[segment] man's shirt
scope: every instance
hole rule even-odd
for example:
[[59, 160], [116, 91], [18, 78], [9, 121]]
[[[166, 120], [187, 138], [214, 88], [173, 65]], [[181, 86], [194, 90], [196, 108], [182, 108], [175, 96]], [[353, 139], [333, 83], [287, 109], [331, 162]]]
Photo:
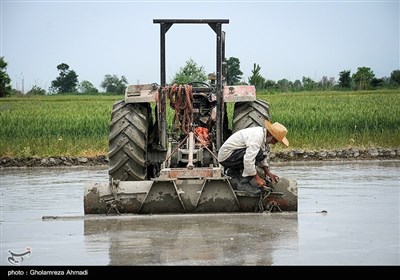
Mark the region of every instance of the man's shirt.
[[222, 162], [228, 158], [232, 154], [234, 150], [246, 148], [246, 151], [243, 160], [244, 169], [242, 175], [243, 177], [252, 176], [256, 175], [255, 159], [261, 148], [265, 157], [261, 163], [260, 162], [260, 167], [269, 166], [270, 154], [270, 149], [268, 144], [266, 141], [267, 132], [266, 128], [260, 127], [251, 127], [249, 128], [242, 129], [231, 135], [223, 144], [220, 148], [218, 155], [218, 161]]

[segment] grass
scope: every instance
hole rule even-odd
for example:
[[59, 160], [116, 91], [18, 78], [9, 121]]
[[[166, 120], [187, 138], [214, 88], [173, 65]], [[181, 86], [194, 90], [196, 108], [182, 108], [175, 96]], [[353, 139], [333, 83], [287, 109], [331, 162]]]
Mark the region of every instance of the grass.
[[107, 154], [108, 148], [108, 129], [113, 101], [124, 98], [120, 96], [69, 96], [55, 96], [0, 99], [0, 117], [1, 121], [0, 136], [1, 145], [0, 156], [55, 156], [59, 155], [70, 156], [90, 156]]
[[288, 137], [293, 148], [309, 150], [313, 149], [331, 149], [355, 147], [359, 148], [378, 147], [400, 147], [400, 91], [387, 91], [343, 92], [317, 92], [291, 93], [275, 95], [262, 95], [258, 97], [269, 101], [272, 120], [280, 122], [288, 128]]
[[[290, 142], [290, 149], [316, 150], [321, 149], [336, 149], [354, 147], [358, 148], [379, 147], [400, 147], [400, 91], [386, 90], [382, 91], [346, 92], [312, 92], [269, 94], [258, 93], [258, 98], [266, 100], [270, 105], [271, 119], [285, 125], [289, 131], [287, 136]], [[1, 122], [0, 133], [0, 157], [8, 156], [12, 157], [45, 156], [86, 156], [107, 155], [108, 145], [109, 122], [113, 103], [117, 100], [123, 99], [123, 96], [109, 96], [101, 95], [89, 96], [67, 95], [61, 95], [36, 97], [17, 97], [0, 99], [0, 118]], [[233, 104], [228, 104], [228, 116], [233, 114]], [[279, 151], [284, 149], [282, 145], [276, 145], [274, 151]], [[168, 120], [172, 121], [170, 113]]]

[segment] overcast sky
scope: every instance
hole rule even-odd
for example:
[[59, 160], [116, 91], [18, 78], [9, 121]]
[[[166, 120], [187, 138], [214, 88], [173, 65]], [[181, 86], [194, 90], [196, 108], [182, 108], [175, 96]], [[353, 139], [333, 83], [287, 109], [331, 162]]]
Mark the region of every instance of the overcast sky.
[[[153, 24], [153, 19], [193, 18], [200, 19], [229, 19], [229, 23], [221, 26], [226, 33], [226, 56], [239, 58], [244, 81], [248, 81], [254, 63], [260, 64], [262, 77], [276, 81], [285, 78], [292, 82], [305, 76], [318, 81], [324, 76], [338, 78], [339, 71], [346, 70], [356, 72], [358, 67], [370, 67], [378, 78], [389, 77], [392, 71], [400, 68], [399, 24], [400, 8], [399, 1], [191, 1], [35, 1], [1, 0], [1, 40], [0, 53], [8, 63], [7, 72], [12, 80], [12, 87], [21, 90], [23, 84], [26, 93], [34, 84], [47, 90], [58, 75], [57, 64], [66, 63], [78, 74], [79, 81], [88, 80], [101, 91], [100, 84], [106, 74], [125, 76], [130, 84], [160, 82], [159, 65], [159, 24]], [[166, 35], [167, 53], [167, 82], [171, 81], [174, 74], [191, 58], [205, 68], [207, 74], [215, 71], [215, 34], [208, 25], [173, 25]]]

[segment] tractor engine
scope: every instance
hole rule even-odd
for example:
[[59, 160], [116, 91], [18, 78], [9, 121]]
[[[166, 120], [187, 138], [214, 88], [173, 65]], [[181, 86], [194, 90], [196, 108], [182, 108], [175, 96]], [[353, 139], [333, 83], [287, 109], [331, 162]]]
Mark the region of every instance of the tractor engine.
[[201, 92], [199, 93], [193, 93], [193, 122], [196, 127], [203, 127], [207, 128], [210, 133], [216, 121], [216, 97], [214, 93], [210, 92]]
[[186, 166], [189, 162], [188, 156], [191, 152], [189, 149], [191, 138], [192, 136], [194, 141], [193, 157], [192, 161], [195, 167], [201, 167], [208, 166], [213, 163], [212, 153], [215, 136], [216, 110], [216, 96], [210, 87], [195, 88], [190, 85], [175, 85], [166, 88], [170, 105], [174, 112], [173, 120], [172, 149], [174, 152], [171, 157], [170, 167], [181, 167]]

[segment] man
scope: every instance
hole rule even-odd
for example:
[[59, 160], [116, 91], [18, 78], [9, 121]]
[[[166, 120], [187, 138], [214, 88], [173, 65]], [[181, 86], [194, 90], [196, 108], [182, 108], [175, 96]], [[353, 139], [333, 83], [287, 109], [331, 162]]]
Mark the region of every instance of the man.
[[218, 153], [218, 161], [225, 169], [228, 176], [239, 179], [238, 190], [243, 190], [255, 194], [260, 194], [262, 186], [266, 186], [266, 181], [257, 174], [256, 166], [262, 167], [265, 173], [265, 177], [270, 179], [273, 184], [279, 180], [279, 177], [271, 172], [269, 168], [270, 152], [269, 144], [275, 145], [278, 141], [282, 143], [286, 146], [289, 146], [289, 140], [286, 138], [287, 130], [282, 124], [276, 122], [272, 124], [269, 120], [265, 120], [265, 127], [251, 127], [240, 130], [231, 135], [222, 145]]

